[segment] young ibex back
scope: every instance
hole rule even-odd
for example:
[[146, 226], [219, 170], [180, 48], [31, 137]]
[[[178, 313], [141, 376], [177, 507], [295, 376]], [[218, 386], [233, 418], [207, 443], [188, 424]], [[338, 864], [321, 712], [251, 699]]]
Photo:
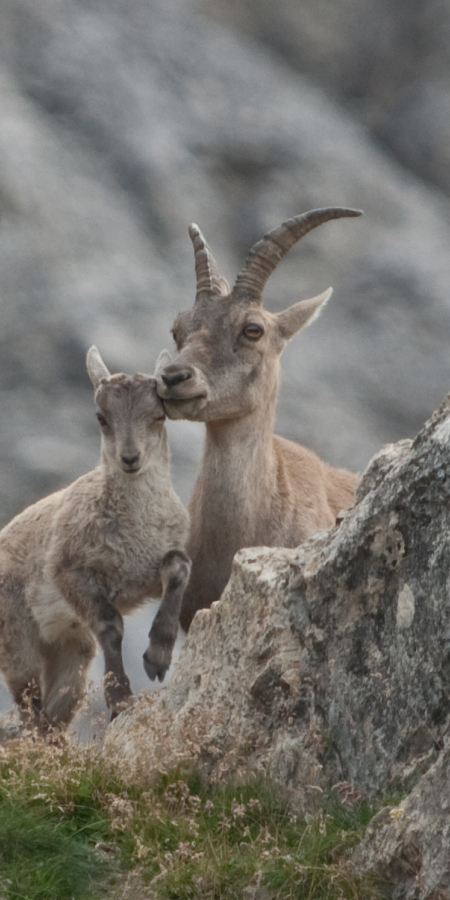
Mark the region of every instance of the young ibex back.
[[359, 210], [335, 208], [312, 211], [287, 221], [255, 244], [231, 291], [219, 274], [216, 263], [197, 225], [189, 226], [195, 252], [197, 292], [194, 308], [178, 315], [172, 330], [179, 354], [175, 362], [162, 370], [157, 389], [170, 419], [183, 418], [206, 422], [206, 439], [202, 463], [190, 503], [191, 527], [187, 550], [192, 560], [191, 577], [183, 599], [180, 621], [186, 629], [197, 609], [208, 606], [220, 597], [230, 575], [233, 556], [240, 548], [258, 545], [296, 547], [314, 530], [333, 526], [338, 511], [352, 504], [358, 477], [344, 470], [329, 467], [306, 448], [273, 434], [273, 422], [279, 384], [281, 352], [293, 335], [312, 322], [331, 295], [331, 289], [314, 298], [298, 302], [282, 312], [272, 313], [262, 307], [262, 292], [268, 278], [280, 260], [299, 239], [321, 223], [344, 216], [360, 216]]
[[[123, 614], [129, 613], [148, 598], [162, 596], [161, 605], [150, 632], [150, 642], [143, 661], [149, 678], [162, 680], [168, 668], [177, 632], [181, 600], [191, 566], [184, 550], [188, 532], [188, 515], [171, 484], [163, 405], [157, 395], [155, 376], [110, 374], [94, 346], [87, 353], [88, 372], [94, 387], [97, 412], [102, 431], [100, 464], [66, 488], [35, 503], [13, 519], [0, 533], [0, 667], [14, 698], [25, 717], [44, 731], [50, 726], [67, 726], [85, 689], [86, 671], [95, 653], [95, 638], [103, 649], [105, 664], [105, 698], [113, 718], [132, 694], [122, 661]], [[157, 365], [169, 361], [162, 353]]]

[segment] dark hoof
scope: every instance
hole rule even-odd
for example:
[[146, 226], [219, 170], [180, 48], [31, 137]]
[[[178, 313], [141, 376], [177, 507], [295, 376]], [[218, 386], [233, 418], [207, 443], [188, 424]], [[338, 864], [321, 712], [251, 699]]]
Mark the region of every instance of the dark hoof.
[[130, 693], [127, 697], [113, 703], [107, 703], [108, 708], [110, 709], [111, 713], [110, 721], [111, 721], [127, 709], [134, 701], [134, 696]]
[[127, 709], [134, 703], [135, 699], [134, 695], [130, 693], [128, 697], [117, 702], [111, 707], [110, 722], [111, 722]]
[[163, 681], [168, 670], [169, 666], [161, 662], [159, 663], [150, 661], [144, 653], [143, 660], [144, 668], [149, 679], [153, 681], [158, 678], [159, 683]]

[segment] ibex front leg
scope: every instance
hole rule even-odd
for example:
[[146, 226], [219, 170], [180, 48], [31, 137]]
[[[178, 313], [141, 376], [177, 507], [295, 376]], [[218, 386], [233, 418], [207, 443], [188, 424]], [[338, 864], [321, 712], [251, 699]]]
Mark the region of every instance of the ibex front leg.
[[[114, 605], [114, 592], [108, 579], [93, 568], [78, 565], [74, 559], [69, 566], [55, 566], [54, 580], [66, 601], [73, 609], [78, 618], [86, 624], [95, 636], [103, 651], [105, 664], [104, 692], [106, 704], [111, 711], [111, 719], [115, 718], [126, 704], [132, 693], [129, 680], [124, 669], [121, 650], [124, 630], [122, 617]], [[83, 658], [79, 661], [83, 664]]]
[[103, 651], [105, 665], [104, 688], [105, 701], [111, 712], [111, 721], [124, 709], [132, 693], [130, 683], [124, 669], [122, 654], [122, 643], [124, 630], [122, 617], [112, 603], [105, 599], [100, 599], [97, 605], [98, 617], [95, 627], [96, 637]]
[[191, 565], [190, 559], [183, 551], [171, 550], [165, 555], [161, 567], [161, 578], [163, 589], [161, 604], [149, 634], [150, 641], [149, 646], [143, 656], [145, 672], [152, 681], [157, 677], [162, 682], [171, 662], [173, 648], [177, 637], [181, 604], [184, 592], [189, 578]]

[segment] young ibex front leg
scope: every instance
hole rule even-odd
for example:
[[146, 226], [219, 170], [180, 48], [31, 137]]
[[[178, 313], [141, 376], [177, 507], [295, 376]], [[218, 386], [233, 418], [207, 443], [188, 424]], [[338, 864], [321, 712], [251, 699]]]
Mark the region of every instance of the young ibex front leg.
[[161, 567], [161, 578], [163, 589], [161, 604], [149, 634], [149, 646], [143, 656], [145, 672], [152, 681], [156, 676], [161, 683], [171, 663], [173, 648], [177, 637], [181, 604], [184, 592], [189, 578], [191, 565], [190, 558], [181, 550], [171, 550], [165, 555]]
[[96, 605], [98, 610], [98, 620], [94, 629], [98, 641], [103, 651], [105, 664], [104, 687], [104, 694], [106, 703], [111, 712], [111, 721], [125, 708], [132, 693], [130, 683], [124, 668], [122, 656], [122, 644], [124, 629], [122, 616], [110, 601], [101, 598]]
[[[59, 571], [56, 576], [59, 588], [69, 604], [74, 607], [74, 611], [95, 636], [104, 654], [104, 694], [106, 703], [111, 712], [111, 719], [115, 718], [127, 704], [132, 693], [129, 680], [125, 672], [122, 657], [122, 642], [124, 629], [122, 616], [114, 605], [114, 593], [108, 580], [104, 575], [89, 567], [77, 567], [73, 563], [72, 566]], [[83, 688], [85, 681], [85, 670], [83, 676]], [[72, 675], [69, 682], [74, 679]]]

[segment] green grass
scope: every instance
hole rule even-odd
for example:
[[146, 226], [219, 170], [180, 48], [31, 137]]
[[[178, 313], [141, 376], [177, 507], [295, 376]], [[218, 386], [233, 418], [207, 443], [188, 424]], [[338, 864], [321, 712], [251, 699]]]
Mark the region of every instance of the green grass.
[[[374, 897], [374, 890], [359, 883], [357, 887], [342, 863], [346, 852], [359, 841], [374, 811], [372, 804], [360, 802], [351, 809], [345, 808], [335, 799], [319, 813], [306, 820], [299, 820], [291, 814], [287, 802], [274, 787], [260, 779], [242, 785], [208, 786], [187, 773], [183, 778], [169, 779], [162, 796], [169, 808], [166, 813], [175, 832], [167, 842], [168, 850], [161, 855], [161, 844], [152, 846], [152, 866], [156, 858], [167, 871], [155, 884], [155, 893], [157, 897], [184, 900], [190, 898], [210, 898], [214, 900], [236, 900], [243, 897], [246, 888], [264, 886], [268, 897], [304, 899], [366, 897]], [[149, 847], [158, 835], [147, 832], [142, 837]]]
[[0, 804], [0, 882], [4, 896], [13, 900], [23, 900], [27, 898], [38, 900], [82, 898], [91, 896], [91, 884], [103, 874], [104, 865], [87, 841], [77, 835], [71, 822], [59, 821], [52, 815], [47, 815], [10, 800]]
[[[325, 800], [321, 810], [301, 820], [294, 816], [281, 792], [261, 778], [242, 784], [208, 784], [192, 771], [176, 771], [144, 786], [126, 785], [101, 759], [98, 749], [66, 745], [58, 747], [27, 739], [0, 748], [0, 900], [91, 900], [105, 896], [181, 900], [241, 900], [257, 896], [269, 900], [376, 900], [375, 886], [356, 881], [345, 861], [350, 849], [358, 843], [376, 808], [360, 798], [352, 807], [343, 806], [336, 798]], [[122, 886], [131, 874], [135, 880], [132, 894], [122, 893]]]

